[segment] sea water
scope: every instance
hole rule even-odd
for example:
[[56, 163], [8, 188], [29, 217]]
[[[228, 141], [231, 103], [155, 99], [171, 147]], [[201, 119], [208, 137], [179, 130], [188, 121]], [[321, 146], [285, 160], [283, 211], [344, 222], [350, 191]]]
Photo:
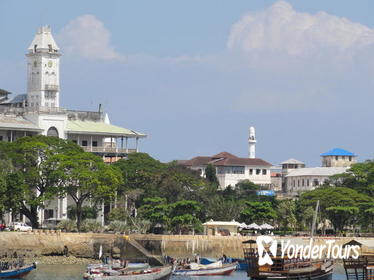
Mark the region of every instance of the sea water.
[[[25, 279], [29, 280], [81, 280], [82, 276], [85, 271], [85, 265], [38, 265], [38, 268], [29, 274]], [[228, 276], [213, 276], [187, 277], [177, 276], [170, 278], [173, 280], [184, 280], [188, 279], [199, 280], [217, 280], [221, 279], [226, 280], [237, 280], [241, 279], [245, 280], [248, 279], [245, 271], [235, 271], [232, 275]], [[337, 265], [333, 276], [333, 280], [345, 280], [345, 275], [344, 270], [341, 266]]]

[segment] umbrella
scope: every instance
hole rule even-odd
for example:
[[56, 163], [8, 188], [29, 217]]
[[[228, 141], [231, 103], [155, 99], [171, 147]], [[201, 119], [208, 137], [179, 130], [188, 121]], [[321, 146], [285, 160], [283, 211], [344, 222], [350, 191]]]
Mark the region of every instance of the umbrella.
[[274, 227], [266, 223], [260, 226], [262, 228], [260, 229], [266, 230], [270, 230], [274, 229]]
[[247, 225], [245, 223], [241, 223], [240, 226], [240, 228], [247, 228]]
[[260, 230], [262, 228], [255, 223], [253, 223], [249, 225], [248, 224], [247, 228], [250, 229]]

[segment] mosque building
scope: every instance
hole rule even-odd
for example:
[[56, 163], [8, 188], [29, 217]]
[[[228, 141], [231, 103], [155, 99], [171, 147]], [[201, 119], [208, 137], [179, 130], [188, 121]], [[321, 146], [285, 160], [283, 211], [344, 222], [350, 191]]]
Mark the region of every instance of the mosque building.
[[[26, 53], [27, 61], [27, 93], [18, 95], [11, 99], [8, 97], [11, 93], [5, 90], [0, 90], [0, 141], [12, 142], [23, 136], [32, 136], [38, 134], [57, 137], [70, 140], [81, 146], [85, 151], [94, 153], [102, 157], [104, 161], [111, 162], [126, 157], [129, 153], [138, 152], [139, 148], [139, 140], [147, 136], [143, 133], [111, 124], [108, 115], [103, 112], [100, 105], [98, 111], [86, 111], [65, 109], [60, 106], [60, 62], [61, 52], [53, 37], [49, 26], [42, 26], [37, 32]], [[67, 218], [68, 197], [52, 200], [44, 209], [40, 209], [39, 218], [42, 226], [47, 219], [63, 220]]]

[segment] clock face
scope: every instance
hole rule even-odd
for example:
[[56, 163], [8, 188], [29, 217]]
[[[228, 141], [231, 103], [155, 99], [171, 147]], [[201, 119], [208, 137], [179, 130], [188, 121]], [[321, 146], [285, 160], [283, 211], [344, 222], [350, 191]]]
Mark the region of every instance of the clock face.
[[37, 67], [37, 61], [34, 61], [33, 66], [36, 67]]
[[48, 67], [52, 67], [53, 63], [51, 60], [49, 61], [48, 62]]

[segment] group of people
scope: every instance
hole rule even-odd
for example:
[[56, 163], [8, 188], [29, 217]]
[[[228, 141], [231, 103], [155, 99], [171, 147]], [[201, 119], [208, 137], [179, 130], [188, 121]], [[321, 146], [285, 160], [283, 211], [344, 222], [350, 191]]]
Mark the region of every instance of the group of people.
[[24, 266], [25, 264], [24, 259], [22, 258], [19, 259], [14, 261], [0, 261], [0, 270], [2, 271], [6, 270], [19, 268]]

